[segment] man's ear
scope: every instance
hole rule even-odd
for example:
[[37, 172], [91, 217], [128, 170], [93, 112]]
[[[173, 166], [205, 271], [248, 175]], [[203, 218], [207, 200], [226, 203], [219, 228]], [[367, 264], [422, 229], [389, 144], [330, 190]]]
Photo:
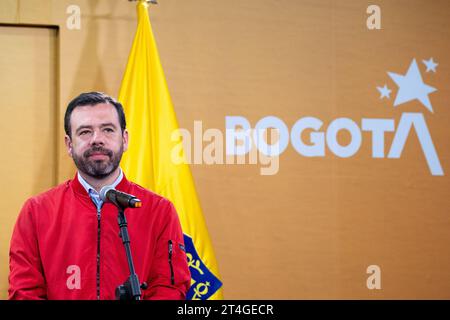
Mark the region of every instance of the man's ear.
[[67, 135], [65, 135], [65, 143], [67, 150], [69, 156], [72, 157], [73, 146], [72, 143], [71, 138]]
[[123, 133], [123, 150], [124, 152], [127, 151], [128, 147], [128, 143], [129, 135], [128, 131], [125, 129]]

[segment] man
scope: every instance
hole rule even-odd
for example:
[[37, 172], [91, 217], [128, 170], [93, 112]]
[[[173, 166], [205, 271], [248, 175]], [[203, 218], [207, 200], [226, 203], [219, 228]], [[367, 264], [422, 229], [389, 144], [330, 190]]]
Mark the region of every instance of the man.
[[82, 93], [68, 104], [64, 120], [66, 147], [78, 170], [74, 178], [46, 192], [27, 200], [18, 217], [11, 241], [10, 254], [9, 299], [115, 299], [115, 288], [129, 278], [129, 269], [123, 244], [118, 235], [117, 208], [111, 203], [102, 201], [99, 192], [102, 187], [111, 186], [120, 191], [134, 195], [142, 201], [142, 207], [125, 210], [136, 273], [140, 281], [148, 284], [142, 291], [142, 299], [184, 299], [190, 284], [190, 277], [179, 219], [173, 205], [166, 199], [127, 180], [119, 165], [122, 154], [128, 147], [128, 134], [122, 105], [102, 92]]

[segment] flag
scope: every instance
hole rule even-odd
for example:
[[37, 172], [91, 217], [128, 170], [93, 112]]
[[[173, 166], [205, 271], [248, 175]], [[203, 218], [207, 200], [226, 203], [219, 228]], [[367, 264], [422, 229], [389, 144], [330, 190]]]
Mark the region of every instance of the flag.
[[178, 124], [159, 57], [148, 14], [148, 5], [145, 1], [140, 0], [137, 5], [138, 25], [121, 86], [118, 99], [124, 107], [130, 139], [128, 151], [124, 153], [121, 165], [128, 178], [146, 188], [169, 199], [174, 205], [178, 213], [183, 230], [187, 257], [192, 278], [191, 286], [186, 299], [223, 299], [222, 288], [217, 263], [189, 166], [186, 162], [176, 160], [184, 157], [181, 135], [177, 134]]

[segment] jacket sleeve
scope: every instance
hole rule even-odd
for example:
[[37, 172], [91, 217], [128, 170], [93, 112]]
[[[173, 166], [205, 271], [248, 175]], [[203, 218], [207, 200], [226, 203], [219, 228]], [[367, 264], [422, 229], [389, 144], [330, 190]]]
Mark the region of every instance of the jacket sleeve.
[[9, 255], [10, 261], [9, 287], [8, 291], [10, 300], [47, 299], [47, 294], [46, 285], [41, 262], [36, 230], [36, 225], [33, 216], [33, 209], [32, 200], [28, 200], [24, 205], [18, 217], [12, 236]]
[[155, 247], [155, 252], [153, 256], [153, 261], [150, 273], [150, 277], [148, 285], [148, 289], [144, 291], [143, 299], [185, 300], [187, 292], [190, 286], [191, 277], [187, 261], [184, 245], [183, 235], [177, 212], [171, 202], [163, 217], [164, 222]]

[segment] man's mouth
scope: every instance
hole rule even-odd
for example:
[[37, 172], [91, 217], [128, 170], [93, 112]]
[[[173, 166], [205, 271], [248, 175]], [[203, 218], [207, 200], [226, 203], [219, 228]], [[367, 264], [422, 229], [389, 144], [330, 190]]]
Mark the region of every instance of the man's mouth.
[[93, 153], [88, 156], [90, 158], [94, 160], [101, 160], [109, 157], [108, 156], [108, 155], [104, 153], [100, 153], [96, 152], [98, 153]]

